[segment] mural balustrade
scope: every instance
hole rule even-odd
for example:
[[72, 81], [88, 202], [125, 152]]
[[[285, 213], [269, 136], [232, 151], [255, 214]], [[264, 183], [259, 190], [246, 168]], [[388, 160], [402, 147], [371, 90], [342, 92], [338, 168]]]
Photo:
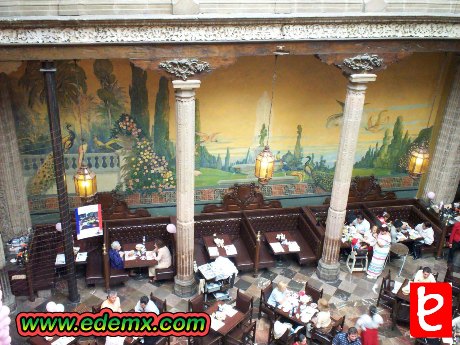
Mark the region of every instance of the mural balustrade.
[[[120, 156], [116, 153], [85, 153], [85, 159], [87, 166], [97, 173], [112, 172], [118, 172], [120, 169]], [[24, 176], [33, 176], [46, 159], [49, 154], [44, 154], [40, 155], [21, 155], [21, 160]], [[77, 171], [78, 159], [78, 154], [64, 154], [64, 163], [66, 172], [71, 173]]]

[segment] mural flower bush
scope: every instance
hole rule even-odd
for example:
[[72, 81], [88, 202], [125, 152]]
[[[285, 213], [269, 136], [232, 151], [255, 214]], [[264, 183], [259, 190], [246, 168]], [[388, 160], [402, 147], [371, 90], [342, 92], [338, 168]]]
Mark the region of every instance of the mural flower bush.
[[125, 172], [126, 192], [132, 192], [148, 193], [153, 192], [161, 192], [166, 189], [175, 187], [175, 182], [172, 171], [169, 170], [167, 161], [164, 156], [160, 158], [153, 150], [152, 142], [144, 138], [137, 141], [127, 159], [124, 168]]
[[119, 135], [131, 136], [136, 138], [141, 136], [141, 134], [142, 130], [140, 129], [135, 121], [130, 115], [126, 114], [122, 114], [116, 123], [112, 131], [112, 137], [115, 137]]

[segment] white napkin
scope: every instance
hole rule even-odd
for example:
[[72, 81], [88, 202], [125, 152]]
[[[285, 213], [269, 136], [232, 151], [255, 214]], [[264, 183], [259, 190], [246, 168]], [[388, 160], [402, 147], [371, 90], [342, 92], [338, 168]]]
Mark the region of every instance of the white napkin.
[[228, 245], [224, 246], [225, 250], [227, 255], [236, 255], [237, 253], [236, 247], [232, 244], [230, 245]]
[[57, 254], [56, 257], [55, 265], [59, 265], [64, 264], [66, 263], [65, 256], [65, 254]]
[[282, 252], [284, 252], [284, 250], [281, 244], [277, 242], [273, 243], [270, 243], [270, 245], [275, 253]]
[[391, 291], [396, 294], [399, 290], [402, 285], [402, 282], [395, 281], [394, 285], [394, 289]]
[[219, 252], [217, 247], [208, 247], [208, 251], [210, 256], [212, 257], [219, 256]]
[[85, 252], [80, 252], [77, 254], [76, 261], [77, 262], [83, 262], [87, 260], [87, 254], [89, 253]]
[[296, 252], [300, 251], [300, 248], [298, 244], [296, 243], [298, 242], [292, 241], [294, 242], [289, 242], [288, 247], [290, 252]]
[[221, 321], [214, 318], [211, 318], [211, 328], [215, 331], [216, 331], [222, 327], [223, 325], [224, 327], [224, 322]]

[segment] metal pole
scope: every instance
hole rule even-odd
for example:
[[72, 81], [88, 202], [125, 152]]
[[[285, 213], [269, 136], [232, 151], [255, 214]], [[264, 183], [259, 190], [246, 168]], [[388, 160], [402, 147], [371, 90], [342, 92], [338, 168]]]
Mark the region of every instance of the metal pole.
[[56, 78], [55, 80], [56, 69], [53, 61], [42, 62], [42, 67], [40, 71], [44, 74], [46, 97], [52, 145], [53, 153], [53, 159], [57, 189], [60, 218], [62, 226], [62, 230], [64, 235], [64, 252], [66, 261], [68, 289], [69, 295], [68, 297], [71, 302], [78, 302], [80, 297], [78, 291], [75, 270], [75, 262], [73, 250], [73, 239], [70, 218], [69, 205], [66, 182], [64, 177], [65, 173], [61, 131], [58, 105], [56, 97]]

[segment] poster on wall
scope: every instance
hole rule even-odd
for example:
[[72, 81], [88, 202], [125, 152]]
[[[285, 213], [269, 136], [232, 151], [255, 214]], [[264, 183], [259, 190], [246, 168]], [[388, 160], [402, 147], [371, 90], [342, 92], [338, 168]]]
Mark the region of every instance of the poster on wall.
[[96, 204], [94, 205], [90, 205], [79, 207], [75, 209], [76, 218], [77, 236], [78, 240], [91, 237], [99, 236], [103, 234], [102, 227], [102, 219], [101, 204]]

